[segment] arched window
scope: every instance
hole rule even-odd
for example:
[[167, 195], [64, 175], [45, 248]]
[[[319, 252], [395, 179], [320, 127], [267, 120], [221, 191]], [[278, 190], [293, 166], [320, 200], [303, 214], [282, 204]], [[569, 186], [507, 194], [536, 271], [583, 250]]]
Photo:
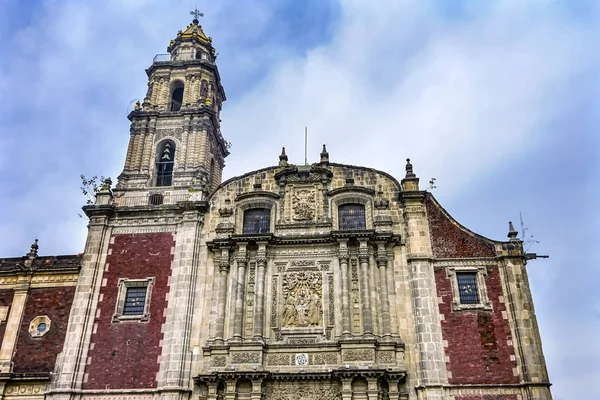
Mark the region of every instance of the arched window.
[[366, 219], [365, 206], [361, 204], [354, 204], [345, 204], [338, 206], [338, 212], [339, 230], [362, 230], [366, 229]]
[[251, 209], [244, 210], [243, 227], [242, 234], [261, 234], [270, 232], [270, 209], [266, 208], [255, 208]]
[[173, 142], [169, 141], [165, 141], [163, 145], [159, 149], [157, 156], [156, 168], [157, 174], [156, 186], [172, 186], [172, 178], [175, 156], [175, 146]]
[[184, 88], [184, 86], [182, 82], [178, 81], [174, 84], [172, 91], [171, 100], [171, 111], [179, 111], [181, 108], [183, 100]]
[[197, 50], [199, 51], [196, 51], [196, 55], [195, 58], [198, 59], [202, 59], [202, 55], [203, 55], [201, 50]]

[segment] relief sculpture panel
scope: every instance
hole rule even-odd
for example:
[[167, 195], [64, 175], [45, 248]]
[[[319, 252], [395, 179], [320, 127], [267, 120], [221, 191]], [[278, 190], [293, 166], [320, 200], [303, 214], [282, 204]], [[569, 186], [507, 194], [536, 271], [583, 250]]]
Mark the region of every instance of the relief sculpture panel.
[[301, 271], [299, 272], [290, 272], [283, 275], [282, 285], [283, 309], [281, 316], [281, 328], [291, 328], [314, 327], [322, 325], [322, 273], [317, 271]]
[[273, 382], [266, 385], [264, 398], [268, 400], [295, 400], [299, 398], [306, 400], [341, 400], [341, 386], [336, 382]]
[[292, 209], [293, 213], [292, 216], [295, 221], [309, 221], [314, 219], [316, 206], [316, 191], [308, 189], [304, 189], [302, 190], [298, 190], [293, 192], [292, 201]]

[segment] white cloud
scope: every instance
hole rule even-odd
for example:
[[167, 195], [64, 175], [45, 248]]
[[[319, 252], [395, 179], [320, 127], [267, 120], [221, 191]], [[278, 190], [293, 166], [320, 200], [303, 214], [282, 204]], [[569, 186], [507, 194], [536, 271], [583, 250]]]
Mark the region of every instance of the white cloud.
[[[433, 1], [341, 1], [338, 20], [330, 25], [328, 39], [304, 52], [285, 44], [288, 37], [273, 27], [289, 24], [293, 16], [281, 14], [281, 2], [227, 0], [210, 4], [202, 24], [214, 39], [225, 88], [235, 88], [223, 110], [223, 133], [234, 145], [225, 173], [227, 177], [277, 163], [280, 147], [285, 145], [292, 162], [303, 162], [303, 126], [309, 126], [309, 161], [316, 161], [322, 144], [327, 142], [332, 161], [373, 166], [403, 178], [405, 158], [410, 156], [423, 185], [432, 175], [438, 178], [437, 196], [445, 203], [466, 204], [456, 212], [469, 216], [471, 207], [478, 207], [479, 214], [470, 216], [472, 224], [487, 221], [485, 235], [501, 224], [487, 214], [515, 212], [510, 176], [501, 182], [510, 186], [484, 207], [475, 203], [476, 192], [485, 188], [468, 186], [503, 173], [507, 164], [518, 162], [533, 170], [547, 139], [572, 143], [579, 135], [597, 131], [599, 124], [596, 114], [572, 130], [554, 127], [556, 119], [579, 120], [576, 108], [599, 95], [597, 42], [599, 7], [591, 3], [585, 15], [573, 16], [568, 2], [483, 2], [463, 12], [441, 14]], [[131, 101], [146, 93], [145, 70], [155, 54], [164, 52], [169, 40], [188, 22], [188, 5], [145, 0], [89, 2], [47, 0], [30, 20], [14, 20], [0, 9], [0, 19], [16, 26], [9, 35], [0, 29], [0, 40], [6, 47], [0, 60], [0, 91], [5, 102], [0, 110], [0, 147], [5, 153], [0, 159], [0, 200], [4, 214], [0, 230], [0, 256], [25, 255], [34, 236], [39, 236], [42, 254], [81, 252], [85, 238], [85, 222], [76, 216], [84, 199], [79, 192], [78, 174], [119, 175], [130, 131], [125, 117]], [[557, 318], [573, 322], [582, 303], [599, 306], [584, 293], [576, 293], [577, 281], [593, 282], [596, 275], [583, 254], [576, 273], [564, 275], [565, 264], [573, 262], [573, 248], [581, 255], [592, 249], [597, 233], [589, 214], [573, 212], [578, 196], [568, 191], [584, 187], [569, 174], [567, 197], [538, 189], [519, 192], [519, 202], [528, 206], [531, 226], [548, 227], [540, 233], [553, 257], [544, 268], [531, 270], [537, 309], [547, 331], [543, 332], [555, 393], [564, 398], [591, 399], [600, 395], [564, 371], [578, 368], [569, 353], [600, 357], [600, 347], [584, 335], [573, 337]], [[579, 331], [598, 328], [598, 317], [586, 320], [574, 322]], [[549, 171], [538, 171], [536, 179], [555, 185]], [[567, 168], [582, 154], [568, 154], [566, 159], [556, 160]], [[597, 365], [579, 374], [594, 379], [600, 372]], [[303, 29], [297, 29], [293, 38], [302, 40]], [[559, 210], [570, 204], [568, 217]], [[557, 291], [567, 282], [570, 292]], [[310, 30], [311, 20], [298, 25]], [[506, 216], [498, 216], [504, 230]], [[563, 217], [552, 224], [555, 212]], [[581, 90], [571, 90], [576, 80]], [[571, 228], [580, 234], [564, 234]], [[586, 85], [579, 83], [587, 73]], [[527, 173], [513, 179], [525, 180]], [[562, 344], [570, 339], [569, 350]]]

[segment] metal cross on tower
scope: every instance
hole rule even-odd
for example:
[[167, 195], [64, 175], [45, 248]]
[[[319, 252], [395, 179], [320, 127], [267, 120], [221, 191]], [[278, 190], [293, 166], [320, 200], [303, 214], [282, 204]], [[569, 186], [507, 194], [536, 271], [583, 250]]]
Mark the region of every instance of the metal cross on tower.
[[190, 12], [190, 15], [193, 15], [195, 21], [198, 21], [198, 17], [202, 17], [205, 15], [196, 8], [194, 10]]

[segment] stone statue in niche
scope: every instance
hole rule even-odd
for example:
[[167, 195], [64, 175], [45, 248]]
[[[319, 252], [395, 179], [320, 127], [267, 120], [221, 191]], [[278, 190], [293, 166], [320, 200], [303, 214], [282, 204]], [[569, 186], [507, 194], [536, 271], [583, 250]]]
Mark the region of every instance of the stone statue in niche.
[[200, 96], [201, 98], [205, 98], [207, 96], [208, 90], [208, 83], [207, 81], [203, 79], [201, 82], [200, 91]]
[[281, 317], [281, 326], [290, 328], [295, 327], [313, 327], [321, 325], [322, 317], [322, 279], [321, 272], [313, 271], [289, 272], [283, 276], [282, 289], [284, 308]]
[[315, 215], [316, 201], [316, 194], [314, 190], [306, 189], [301, 190], [293, 191], [292, 200], [292, 218], [297, 221], [306, 221], [313, 220]]

